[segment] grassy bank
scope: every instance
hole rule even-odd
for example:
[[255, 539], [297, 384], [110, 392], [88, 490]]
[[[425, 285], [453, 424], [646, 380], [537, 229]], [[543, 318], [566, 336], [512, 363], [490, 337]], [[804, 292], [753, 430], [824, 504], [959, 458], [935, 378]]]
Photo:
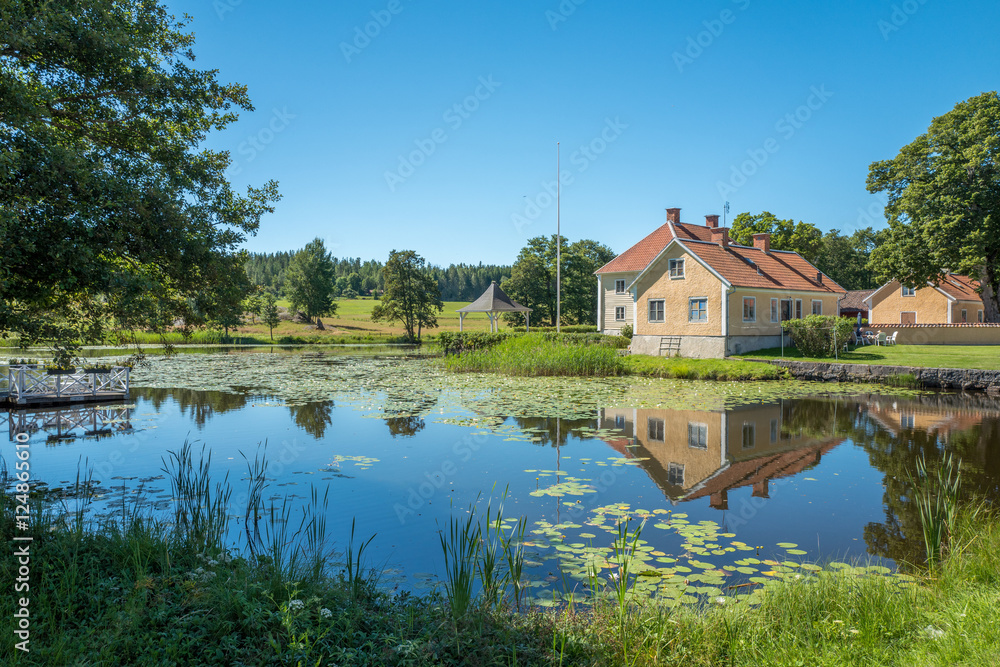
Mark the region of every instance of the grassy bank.
[[805, 357], [794, 348], [785, 348], [783, 354], [780, 348], [765, 349], [742, 355], [743, 358], [760, 359], [774, 359], [781, 358], [805, 361], [830, 362], [938, 368], [976, 369], [987, 370], [1000, 370], [1000, 346], [957, 346], [935, 345], [896, 345], [892, 346], [864, 346], [839, 354], [839, 359]]
[[641, 355], [632, 355], [625, 358], [626, 368], [630, 374], [647, 377], [728, 381], [745, 380], [777, 380], [785, 376], [784, 371], [775, 366], [765, 363], [726, 359], [695, 359], [656, 357]]
[[[250, 472], [249, 517], [263, 509], [260, 531], [248, 531], [247, 547], [239, 552], [223, 548], [230, 497], [227, 486], [209, 484], [208, 465], [182, 452], [169, 465], [176, 513], [169, 523], [148, 518], [127, 501], [117, 516], [90, 523], [79, 513], [59, 521], [52, 505], [33, 495], [29, 574], [30, 654], [14, 648], [14, 594], [6, 595], [0, 629], [7, 638], [0, 646], [2, 664], [505, 665], [756, 665], [872, 664], [883, 665], [996, 664], [1000, 656], [1000, 620], [994, 611], [1000, 594], [1000, 518], [982, 511], [960, 513], [951, 528], [951, 551], [938, 568], [901, 588], [899, 579], [845, 567], [764, 584], [750, 597], [721, 596], [683, 607], [630, 597], [628, 583], [596, 583], [597, 601], [547, 611], [514, 608], [508, 587], [493, 597], [462, 586], [487, 579], [487, 556], [509, 555], [510, 550], [488, 551], [494, 533], [467, 532], [473, 519], [459, 518], [441, 538], [458, 557], [447, 562], [455, 569], [445, 594], [393, 595], [377, 587], [378, 573], [365, 567], [367, 541], [358, 533], [339, 537], [344, 556], [337, 564], [329, 558], [322, 519], [327, 509], [315, 493], [297, 532], [291, 531], [288, 511], [279, 506], [274, 516], [263, 507], [265, 470], [255, 462]], [[0, 532], [7, 543], [26, 532], [15, 527], [15, 495], [3, 495]], [[0, 561], [1, 576], [13, 583], [19, 564], [10, 553]], [[491, 571], [494, 582], [503, 565]]]
[[617, 350], [609, 346], [568, 344], [560, 341], [547, 339], [544, 334], [533, 333], [506, 339], [491, 347], [446, 357], [445, 363], [448, 370], [471, 372], [496, 372], [516, 376], [610, 376], [626, 374], [625, 363]]
[[641, 355], [620, 356], [616, 347], [591, 341], [581, 345], [570, 340], [553, 340], [545, 334], [529, 334], [504, 339], [483, 349], [475, 349], [446, 357], [446, 367], [453, 371], [493, 372], [517, 376], [595, 376], [636, 375], [645, 377], [731, 381], [738, 380], [775, 380], [785, 376], [783, 370], [769, 364], [727, 359], [691, 359], [656, 357]]

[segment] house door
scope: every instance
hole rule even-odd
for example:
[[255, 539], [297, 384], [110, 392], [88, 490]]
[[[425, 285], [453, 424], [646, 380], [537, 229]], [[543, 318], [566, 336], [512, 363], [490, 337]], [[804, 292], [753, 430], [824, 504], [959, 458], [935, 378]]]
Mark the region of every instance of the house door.
[[916, 324], [916, 312], [910, 311], [903, 311], [900, 315], [900, 324]]

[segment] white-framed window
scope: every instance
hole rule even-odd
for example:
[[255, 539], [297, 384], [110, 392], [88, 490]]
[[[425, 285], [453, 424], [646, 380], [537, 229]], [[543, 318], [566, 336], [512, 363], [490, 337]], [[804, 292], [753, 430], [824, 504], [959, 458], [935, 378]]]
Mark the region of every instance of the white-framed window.
[[665, 321], [665, 301], [662, 299], [648, 300], [648, 321], [651, 323], [661, 323]]
[[979, 324], [984, 322], [983, 314], [983, 310], [979, 310], [978, 313], [978, 320]]
[[615, 294], [624, 294], [626, 286], [625, 284], [627, 282], [623, 279], [615, 279]]
[[779, 299], [773, 298], [770, 301], [770, 320], [773, 324], [779, 322]]
[[665, 423], [663, 419], [649, 417], [647, 420], [647, 428], [648, 440], [661, 442], [664, 441], [664, 435]]
[[968, 319], [967, 318], [967, 310], [962, 308], [961, 313], [961, 322], [963, 323], [967, 323]]
[[671, 279], [683, 279], [685, 275], [685, 261], [682, 257], [681, 259], [672, 259], [668, 260], [668, 265], [669, 275]]
[[668, 484], [684, 487], [684, 465], [671, 462], [668, 465]]
[[822, 305], [823, 305], [821, 300], [812, 300], [811, 305], [812, 315], [822, 315]]
[[803, 303], [801, 299], [795, 299], [795, 315], [796, 319], [803, 319]]
[[625, 430], [626, 424], [626, 417], [623, 415], [616, 415], [615, 418], [615, 428], [619, 430]]
[[708, 428], [707, 424], [688, 422], [688, 444], [690, 448], [703, 450], [707, 450], [707, 434]]
[[774, 443], [778, 441], [779, 429], [779, 419], [771, 419], [770, 422], [770, 442]]
[[743, 322], [756, 322], [756, 297], [743, 297]]
[[695, 297], [689, 299], [689, 322], [708, 322], [707, 303], [707, 297]]
[[615, 321], [625, 321], [625, 306], [615, 306]]
[[755, 447], [756, 431], [756, 424], [751, 422], [744, 422], [742, 429], [742, 449], [750, 449]]
[[900, 414], [900, 418], [899, 419], [901, 428], [906, 429], [911, 429], [911, 430], [915, 428], [915, 417], [913, 413], [904, 413], [906, 412]]
[[914, 287], [908, 287], [904, 285], [901, 289], [901, 295], [904, 297], [911, 297], [915, 296], [916, 288]]

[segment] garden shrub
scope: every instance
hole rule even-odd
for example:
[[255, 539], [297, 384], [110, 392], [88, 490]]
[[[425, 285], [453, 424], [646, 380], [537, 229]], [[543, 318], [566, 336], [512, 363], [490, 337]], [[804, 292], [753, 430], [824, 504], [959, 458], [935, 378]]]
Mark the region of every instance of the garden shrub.
[[633, 334], [633, 328], [631, 324], [626, 324], [621, 327], [620, 331], [620, 335], [625, 338], [631, 341]]
[[783, 329], [789, 333], [798, 351], [805, 357], [834, 357], [838, 346], [842, 347], [844, 342], [848, 340], [855, 325], [855, 320], [848, 318], [839, 318], [834, 316], [810, 315], [803, 319], [795, 319], [782, 322]]

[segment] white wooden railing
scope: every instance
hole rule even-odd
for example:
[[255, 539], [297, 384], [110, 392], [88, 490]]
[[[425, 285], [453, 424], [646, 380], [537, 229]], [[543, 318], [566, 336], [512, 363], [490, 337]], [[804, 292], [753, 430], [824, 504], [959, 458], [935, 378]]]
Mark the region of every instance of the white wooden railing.
[[101, 398], [111, 395], [127, 397], [129, 393], [130, 367], [116, 366], [107, 371], [86, 372], [82, 371], [60, 374], [50, 374], [43, 368], [20, 365], [11, 365], [8, 371], [8, 385], [9, 401], [20, 404], [36, 401], [59, 399], [68, 400], [82, 400], [88, 398]]

